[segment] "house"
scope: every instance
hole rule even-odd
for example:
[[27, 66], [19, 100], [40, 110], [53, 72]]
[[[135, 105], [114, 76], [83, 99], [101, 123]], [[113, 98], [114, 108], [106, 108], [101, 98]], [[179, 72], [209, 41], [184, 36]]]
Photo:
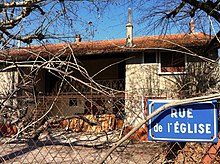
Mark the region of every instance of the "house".
[[[59, 96], [55, 106], [52, 110], [53, 115], [90, 114], [97, 114], [112, 113], [122, 117], [128, 117], [127, 120], [132, 125], [137, 123], [137, 117], [143, 118], [144, 113], [143, 106], [143, 100], [145, 96], [149, 97], [172, 98], [176, 96], [174, 84], [171, 79], [175, 76], [180, 75], [185, 75], [187, 67], [191, 63], [203, 62], [202, 58], [196, 57], [203, 51], [211, 37], [203, 33], [192, 33], [190, 34], [176, 34], [161, 36], [150, 36], [135, 38], [132, 41], [132, 46], [126, 46], [126, 40], [124, 39], [87, 42], [76, 42], [68, 44], [60, 44], [37, 46], [32, 46], [27, 48], [11, 49], [0, 53], [14, 62], [18, 62], [21, 67], [20, 72], [16, 71], [13, 76], [14, 80], [4, 82], [11, 88], [16, 86], [9, 84], [17, 82], [20, 86], [31, 81], [24, 76], [36, 75], [33, 80], [36, 85], [36, 91], [40, 94], [52, 100], [59, 91]], [[60, 70], [62, 70], [62, 62], [68, 60], [81, 66], [80, 71], [75, 68], [71, 75], [80, 80], [68, 79], [71, 81], [62, 81], [59, 76], [56, 70], [49, 68], [58, 68], [60, 63]], [[208, 59], [215, 61], [217, 58], [217, 49], [204, 56]], [[34, 71], [28, 63], [35, 63], [39, 62], [38, 67], [43, 67]], [[108, 92], [115, 92], [112, 96], [101, 93], [101, 90]], [[24, 92], [18, 94], [21, 96], [28, 95]], [[7, 77], [1, 79], [8, 79], [5, 72], [0, 72]], [[101, 84], [103, 88], [99, 89], [97, 84]], [[23, 79], [20, 79], [19, 74], [23, 74]], [[53, 62], [58, 66], [52, 67]], [[22, 80], [27, 80], [27, 82], [22, 82]], [[43, 61], [47, 64], [42, 65]], [[5, 84], [2, 80], [1, 85]], [[15, 71], [6, 71], [10, 73]], [[104, 90], [103, 87], [109, 87]], [[93, 83], [92, 86], [88, 83]]]
[[[212, 37], [201, 32], [196, 33], [172, 34], [161, 36], [148, 36], [133, 38], [132, 33], [132, 24], [128, 21], [126, 39], [107, 40], [86, 42], [81, 41], [80, 35], [77, 35], [76, 42], [72, 43], [53, 44], [33, 46], [7, 50], [1, 52], [1, 58], [5, 64], [11, 68], [1, 72], [2, 76], [2, 80], [0, 85], [5, 85], [8, 90], [15, 88], [21, 88], [17, 93], [17, 105], [23, 105], [28, 102], [31, 107], [41, 109], [31, 115], [41, 112], [40, 116], [47, 114], [50, 116], [70, 116], [75, 114], [95, 116], [96, 118], [106, 114], [110, 114], [129, 125], [134, 126], [145, 116], [144, 103], [145, 98], [164, 98], [169, 99], [178, 97], [178, 88], [175, 80], [180, 77], [186, 76], [189, 65], [216, 61], [218, 57], [217, 52], [217, 48], [208, 52], [204, 55], [204, 51]], [[13, 80], [7, 81], [4, 77], [8, 72], [13, 73]], [[38, 107], [31, 101], [29, 97], [38, 97]], [[110, 124], [113, 127], [114, 122]], [[106, 119], [100, 118], [102, 121]], [[2, 93], [6, 90], [1, 90]], [[32, 116], [33, 121], [35, 116]]]

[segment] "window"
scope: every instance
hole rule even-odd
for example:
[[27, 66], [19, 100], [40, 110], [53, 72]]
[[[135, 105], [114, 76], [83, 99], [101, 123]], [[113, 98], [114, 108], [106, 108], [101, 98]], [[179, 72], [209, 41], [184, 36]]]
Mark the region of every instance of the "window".
[[185, 72], [185, 55], [180, 53], [174, 52], [161, 52], [160, 55], [161, 73], [165, 73], [168, 72], [172, 73], [177, 72]]
[[144, 63], [156, 63], [156, 53], [155, 52], [151, 52], [149, 53], [145, 53], [144, 56]]

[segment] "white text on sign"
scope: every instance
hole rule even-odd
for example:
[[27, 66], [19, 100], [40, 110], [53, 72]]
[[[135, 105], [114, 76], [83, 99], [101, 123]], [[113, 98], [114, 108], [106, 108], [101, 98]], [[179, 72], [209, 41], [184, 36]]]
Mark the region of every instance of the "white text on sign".
[[[167, 123], [167, 132], [170, 133], [175, 133], [177, 134], [182, 133], [182, 134], [186, 133], [191, 134], [211, 134], [211, 124], [207, 123], [206, 124], [200, 123], [196, 123], [182, 122], [177, 121], [173, 122]], [[182, 118], [193, 119], [193, 109], [191, 108], [182, 108], [174, 109], [176, 108], [171, 108], [171, 112], [170, 117], [174, 119], [176, 118], [179, 119], [179, 118], [182, 119]], [[160, 125], [157, 123], [154, 127], [154, 132], [163, 132], [164, 129], [162, 125]]]

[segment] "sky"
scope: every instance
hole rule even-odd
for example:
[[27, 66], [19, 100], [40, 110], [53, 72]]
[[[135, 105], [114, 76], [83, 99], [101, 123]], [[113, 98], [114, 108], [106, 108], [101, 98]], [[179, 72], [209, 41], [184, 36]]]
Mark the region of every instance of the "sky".
[[[114, 39], [123, 38], [126, 36], [126, 26], [128, 19], [128, 10], [129, 6], [131, 8], [132, 6], [128, 4], [129, 5], [119, 6], [110, 6], [108, 10], [107, 8], [107, 11], [103, 13], [103, 15], [97, 23], [97, 31], [95, 31], [94, 36], [94, 40], [110, 39]], [[134, 31], [139, 28], [136, 26], [135, 25], [135, 21], [134, 12], [132, 12], [132, 21], [134, 29]]]
[[75, 23], [75, 33], [77, 33], [81, 34], [82, 40], [83, 41], [103, 40], [114, 39], [125, 38], [126, 34], [126, 26], [128, 19], [128, 8], [132, 8], [132, 18], [134, 37], [138, 37], [144, 35], [145, 35], [144, 28], [144, 24], [138, 24], [137, 22], [139, 14], [135, 9], [135, 5], [133, 1], [132, 0], [128, 0], [121, 3], [117, 3], [112, 5], [108, 5], [104, 8], [100, 8], [100, 9], [97, 13], [95, 8], [91, 13], [88, 13], [88, 8], [84, 9], [85, 4], [79, 3], [79, 4], [83, 6], [78, 12], [78, 16], [79, 16], [83, 23], [79, 22], [79, 24]]
[[[75, 5], [71, 6], [65, 6], [73, 9], [74, 14], [73, 15], [70, 10], [58, 18], [49, 29], [46, 34], [50, 43], [58, 43], [64, 41], [72, 41], [76, 34], [80, 34], [82, 38], [82, 41], [108, 40], [113, 39], [126, 38], [126, 26], [128, 19], [128, 8], [133, 8], [133, 2], [129, 0], [120, 0], [125, 2], [119, 3], [109, 4], [105, 6], [99, 6], [98, 10], [90, 2], [84, 1], [75, 2]], [[141, 36], [135, 33], [141, 28], [135, 24], [136, 17], [136, 13], [132, 9], [132, 17], [134, 29], [134, 37]], [[36, 27], [41, 22], [34, 24], [34, 23], [29, 26], [29, 31], [34, 31]], [[51, 2], [51, 5], [47, 5], [44, 9], [48, 13], [53, 5]], [[62, 8], [60, 4], [57, 4], [55, 8], [53, 8], [54, 11], [59, 10]], [[55, 16], [56, 12], [50, 14], [51, 18], [47, 20], [52, 20]], [[72, 27], [70, 30], [69, 21], [71, 19], [73, 20]], [[59, 36], [58, 39], [50, 39], [51, 36]], [[31, 44], [39, 44], [37, 41]]]
[[[132, 9], [133, 36], [137, 37], [149, 35], [157, 35], [161, 34], [161, 30], [159, 26], [159, 28], [154, 28], [153, 22], [154, 20], [147, 19], [141, 22], [139, 20], [143, 17], [145, 10], [141, 11], [144, 7], [150, 8], [156, 2], [153, 0], [140, 1], [126, 0], [118, 0], [118, 3], [110, 4], [103, 8], [101, 6], [98, 11], [94, 8], [90, 8], [91, 4], [88, 2], [80, 2], [77, 4], [81, 7], [77, 13], [81, 21], [78, 25], [76, 21], [74, 28], [76, 33], [81, 34], [82, 38], [82, 41], [105, 40], [114, 39], [125, 38], [126, 34], [126, 26], [128, 19], [128, 8]], [[177, 28], [175, 29], [171, 23], [172, 28], [168, 27], [171, 31], [166, 31], [166, 33], [175, 33], [188, 32], [188, 26], [185, 30], [181, 24], [176, 23]], [[153, 26], [150, 28], [147, 23], [149, 23]], [[185, 23], [188, 25], [190, 22]], [[159, 19], [159, 17], [155, 19]], [[67, 27], [63, 29], [67, 29]]]
[[[169, 25], [167, 27], [168, 31], [164, 31], [161, 29], [163, 25], [167, 26], [162, 23], [160, 27], [155, 28], [154, 22], [157, 18], [158, 23], [162, 16], [160, 14], [156, 17], [154, 17], [154, 20], [146, 19], [140, 23], [141, 18], [145, 13], [144, 8], [155, 10], [152, 6], [156, 4], [156, 0], [137, 1], [131, 0], [124, 0], [124, 3], [119, 3], [116, 5], [109, 5], [102, 13], [99, 19], [91, 19], [94, 23], [93, 36], [86, 39], [91, 40], [101, 40], [112, 39], [125, 38], [126, 34], [126, 26], [128, 18], [128, 8], [131, 8], [132, 10], [133, 36], [136, 37], [151, 35], [169, 34], [182, 33], [189, 33], [189, 24], [192, 18], [187, 17], [182, 21], [176, 21], [172, 22], [172, 17], [170, 22], [167, 23], [165, 19], [164, 23], [166, 23]], [[202, 13], [198, 13], [197, 17], [194, 19], [195, 25], [195, 32], [204, 32], [208, 34], [210, 33], [210, 24], [209, 19], [206, 14]], [[174, 8], [175, 6], [179, 4], [179, 0], [176, 0], [175, 4], [168, 9]], [[160, 0], [161, 4], [165, 3], [165, 6], [167, 1]], [[215, 27], [217, 32], [219, 28], [219, 25]], [[211, 33], [214, 34], [214, 30], [212, 28]], [[86, 15], [83, 16], [87, 19], [89, 17]], [[216, 25], [214, 21], [212, 22]], [[151, 24], [151, 27], [148, 26]]]
[[[156, 2], [153, 0], [149, 1], [149, 0], [145, 1], [141, 4], [137, 3], [140, 1], [126, 0], [125, 0], [121, 3], [110, 5], [109, 5], [102, 11], [100, 11], [100, 14], [96, 14], [89, 15], [85, 12], [82, 9], [82, 13], [78, 14], [84, 18], [81, 18], [88, 21], [86, 22], [93, 22], [92, 27], [88, 29], [91, 31], [92, 35], [89, 34], [88, 31], [84, 33], [83, 27], [80, 27], [78, 31], [83, 34], [85, 38], [84, 40], [99, 40], [114, 39], [125, 38], [126, 34], [126, 26], [128, 19], [128, 8], [132, 8], [132, 17], [133, 31], [133, 35], [134, 37], [138, 37], [148, 35], [158, 35], [161, 33], [161, 29], [159, 28], [150, 29], [148, 26], [149, 21], [147, 20], [140, 22], [142, 16], [143, 16], [144, 12], [140, 11], [140, 7], [145, 7], [149, 8]], [[180, 33], [180, 30], [173, 28], [169, 28], [173, 30], [165, 32], [167, 33]], [[160, 19], [158, 16], [158, 20]]]
[[[126, 25], [128, 21], [128, 8], [131, 8], [132, 12], [133, 35], [133, 37], [138, 37], [148, 35], [157, 35], [160, 33], [159, 29], [155, 29], [149, 32], [147, 28], [147, 22], [141, 22], [140, 24], [140, 19], [141, 17], [140, 12], [136, 7], [136, 6], [135, 2], [128, 2], [128, 3], [117, 5], [110, 5], [103, 13], [98, 21], [95, 21], [96, 29], [94, 32], [94, 37], [90, 39], [95, 40], [118, 39], [127, 37], [126, 36]], [[177, 31], [172, 31], [173, 34]], [[146, 4], [150, 5], [150, 2]]]
[[[79, 27], [78, 32], [82, 33], [82, 37], [85, 37], [84, 40], [101, 40], [112, 39], [125, 38], [126, 34], [126, 26], [128, 18], [128, 8], [132, 8], [132, 3], [125, 3], [127, 4], [110, 5], [108, 6], [99, 13], [88, 16], [88, 14], [87, 13], [82, 11], [82, 14], [79, 15], [83, 17], [84, 21], [85, 20], [88, 22], [92, 22], [92, 24], [88, 26], [88, 31], [85, 32], [84, 27]], [[134, 29], [134, 33], [138, 28], [135, 24], [135, 14], [136, 13], [132, 12]]]
[[[121, 0], [111, 1], [111, 4], [103, 5], [102, 1], [95, 1], [101, 4], [94, 5], [89, 1], [84, 1], [80, 0], [78, 1], [74, 1], [74, 3], [68, 4], [69, 1], [64, 1], [65, 5], [57, 1], [50, 1], [54, 2], [47, 5], [43, 9], [46, 13], [50, 13], [48, 18], [44, 23], [44, 27], [42, 28], [45, 32], [45, 27], [49, 26], [48, 30], [46, 30], [46, 39], [41, 42], [36, 41], [31, 44], [58, 43], [65, 41], [73, 42], [76, 34], [80, 34], [83, 42], [84, 41], [107, 40], [125, 38], [126, 34], [126, 26], [128, 19], [128, 8], [132, 8], [133, 37], [137, 37], [149, 35], [160, 35], [162, 30], [160, 28], [154, 28], [155, 26], [153, 22], [161, 19], [159, 17], [153, 18], [149, 17], [140, 23], [140, 19], [144, 16], [146, 10], [142, 8], [147, 7], [153, 11], [152, 5], [157, 4], [155, 0], [147, 0], [143, 1], [139, 0], [136, 1], [132, 0]], [[35, 32], [36, 28], [38, 28], [38, 33], [42, 29], [38, 27], [44, 19], [45, 15], [42, 17], [37, 9], [29, 18], [32, 23], [28, 23], [25, 18], [23, 24], [17, 28], [14, 30], [20, 30], [20, 27], [23, 31], [24, 36], [31, 32]], [[189, 25], [190, 19], [186, 19], [185, 26], [183, 26], [182, 22], [168, 23], [169, 27], [167, 28], [171, 31], [165, 31], [166, 34], [175, 33], [189, 33]], [[53, 13], [50, 12], [52, 7], [56, 3], [55, 7], [53, 9]], [[164, 2], [166, 5], [166, 0], [165, 0], [158, 1], [163, 4]], [[58, 18], [53, 23], [49, 22], [55, 18]], [[173, 2], [178, 3], [178, 0]], [[66, 13], [62, 11], [65, 9]], [[199, 31], [198, 27], [196, 30]], [[56, 16], [59, 15], [59, 18]], [[72, 21], [70, 24], [70, 20]], [[24, 30], [22, 28], [25, 27]]]

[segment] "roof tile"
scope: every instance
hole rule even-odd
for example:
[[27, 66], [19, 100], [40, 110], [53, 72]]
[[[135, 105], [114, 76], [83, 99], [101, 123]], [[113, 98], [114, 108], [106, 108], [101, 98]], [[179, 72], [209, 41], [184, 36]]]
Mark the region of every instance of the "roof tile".
[[203, 46], [206, 45], [211, 38], [210, 36], [200, 32], [201, 33], [185, 34], [174, 34], [159, 36], [147, 36], [135, 38], [133, 39], [134, 46], [130, 48], [125, 47], [126, 41], [125, 39], [109, 40], [86, 42], [55, 44], [51, 44], [38, 46], [24, 47], [17, 49], [10, 49], [6, 51], [1, 51], [1, 56], [10, 57], [15, 59], [22, 60], [30, 58], [35, 58], [39, 56], [43, 57], [47, 57], [56, 55], [60, 55], [64, 56], [72, 53], [76, 55], [89, 55], [98, 54], [115, 53], [119, 53], [135, 51], [142, 51], [145, 49], [155, 49], [162, 48], [169, 49], [185, 47]]

